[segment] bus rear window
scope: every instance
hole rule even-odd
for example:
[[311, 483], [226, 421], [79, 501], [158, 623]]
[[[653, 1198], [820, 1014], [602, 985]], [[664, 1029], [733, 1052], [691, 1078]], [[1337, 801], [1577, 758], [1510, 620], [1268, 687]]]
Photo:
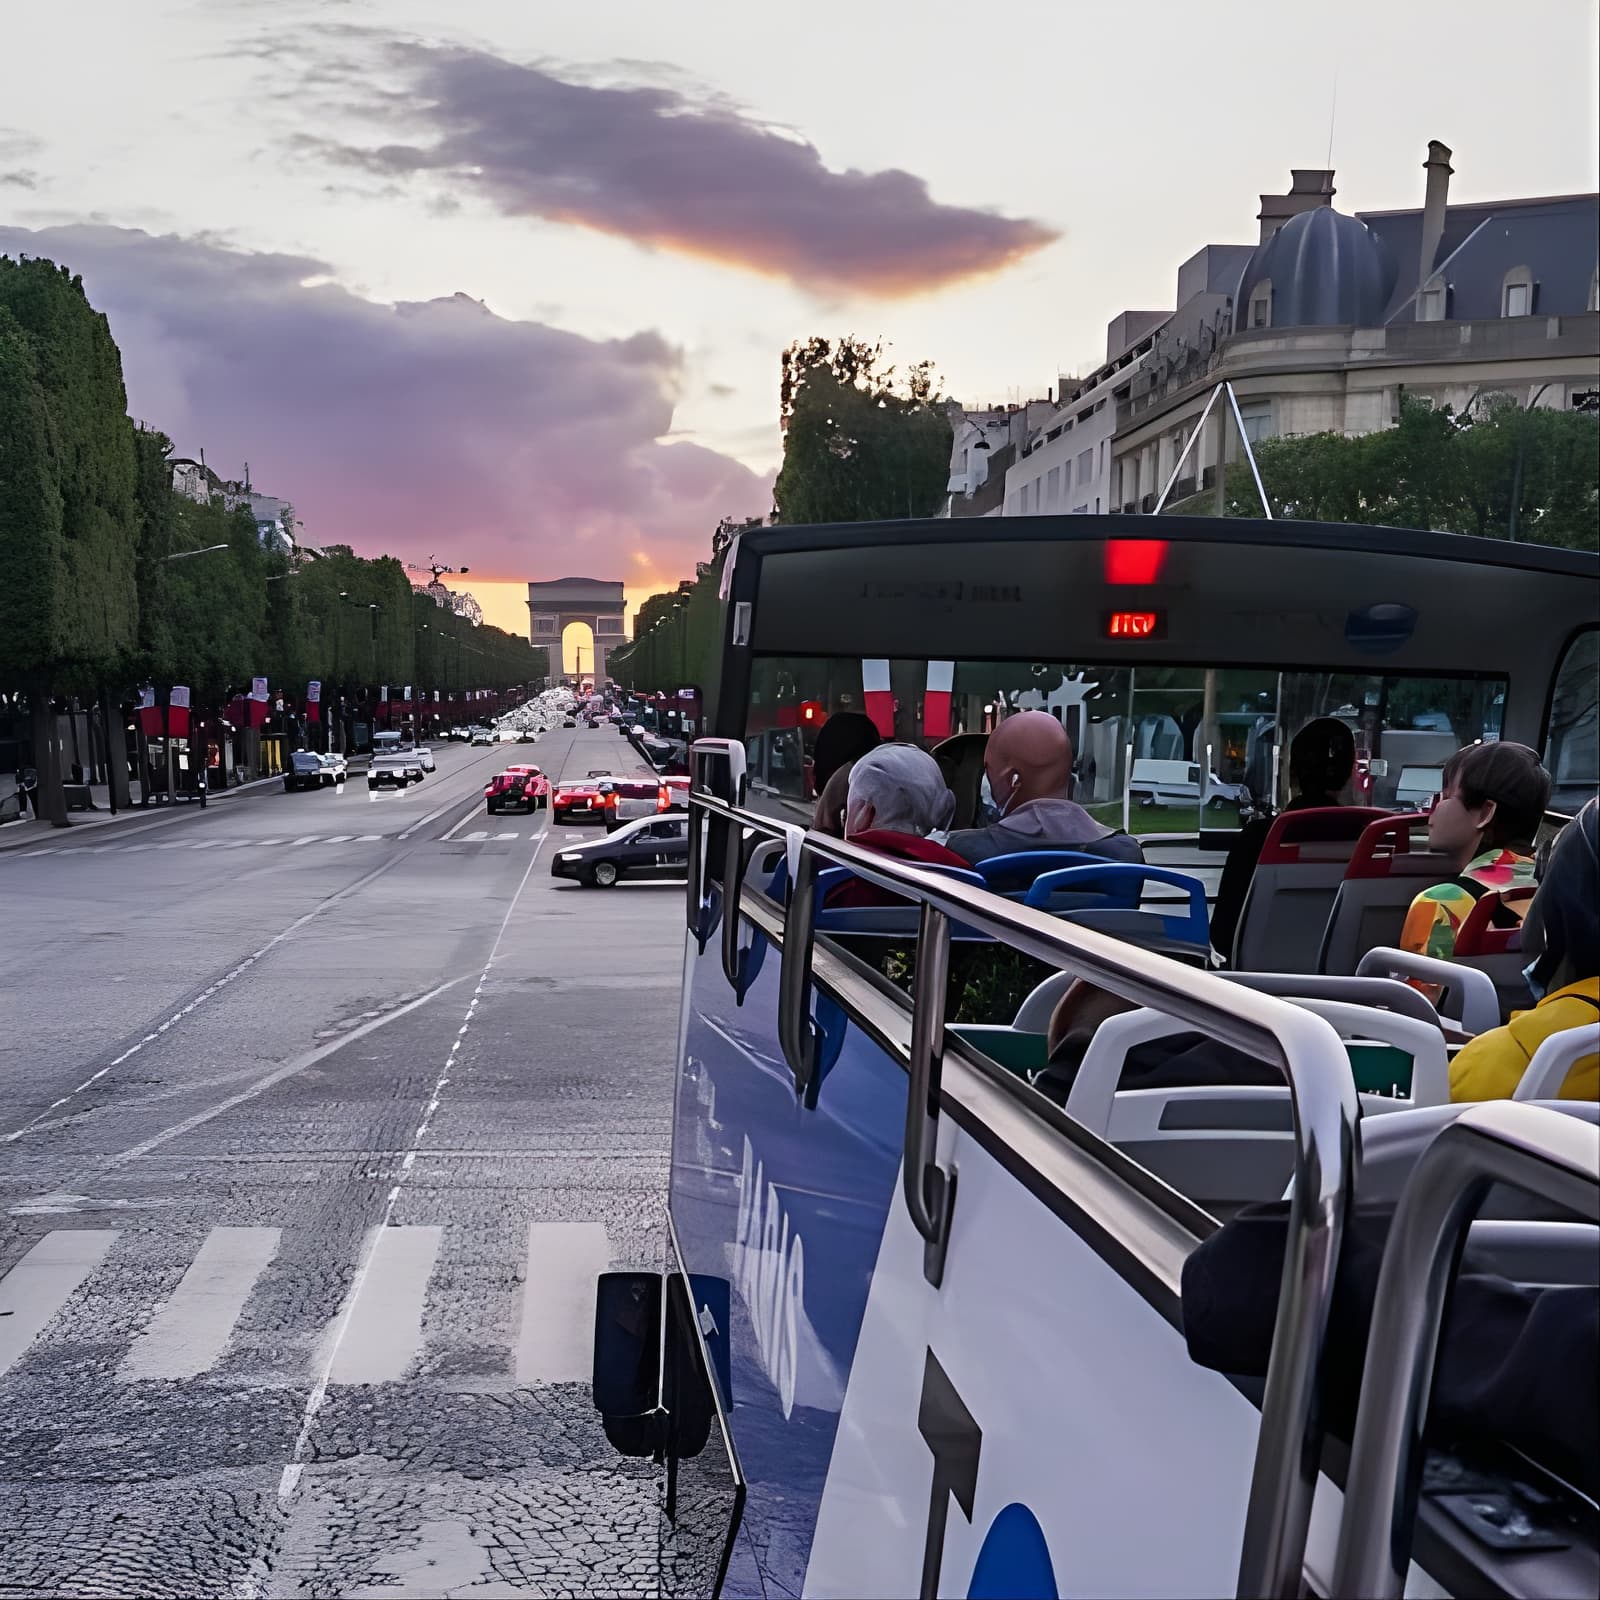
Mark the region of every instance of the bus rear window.
[[[954, 734], [989, 732], [1004, 716], [1034, 708], [1057, 717], [1074, 740], [1076, 798], [1107, 821], [1121, 823], [1125, 800], [1147, 813], [1148, 826], [1192, 827], [1198, 809], [1209, 825], [1236, 826], [1239, 803], [1272, 796], [1280, 806], [1289, 796], [1287, 740], [1315, 716], [1334, 716], [1351, 728], [1359, 758], [1348, 800], [1401, 810], [1418, 802], [1405, 776], [1436, 770], [1461, 745], [1499, 737], [1506, 695], [1505, 679], [1371, 675], [1342, 671], [1234, 669], [1173, 665], [1103, 667], [1085, 663], [759, 658], [754, 664], [746, 733], [747, 766], [755, 790], [802, 802], [811, 796], [809, 759], [817, 727], [841, 710], [863, 713], [877, 723], [882, 736], [933, 747]], [[806, 721], [801, 710], [809, 703], [822, 710]]]

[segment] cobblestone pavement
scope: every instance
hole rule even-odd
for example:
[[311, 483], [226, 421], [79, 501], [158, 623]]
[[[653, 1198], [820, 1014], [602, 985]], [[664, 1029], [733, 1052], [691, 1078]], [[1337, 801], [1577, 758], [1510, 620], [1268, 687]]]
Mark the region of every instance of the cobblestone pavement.
[[659, 1471], [613, 1453], [587, 1399], [595, 1273], [660, 1263], [681, 931], [681, 887], [644, 884], [590, 892], [551, 880], [545, 817], [483, 820], [479, 795], [487, 772], [529, 756], [554, 774], [637, 764], [612, 731], [549, 734], [533, 752], [440, 751], [438, 772], [418, 791], [245, 795], [150, 836], [171, 849], [11, 852], [0, 866], [0, 1497], [0, 1595], [336, 1596], [647, 1595], [657, 1590]]

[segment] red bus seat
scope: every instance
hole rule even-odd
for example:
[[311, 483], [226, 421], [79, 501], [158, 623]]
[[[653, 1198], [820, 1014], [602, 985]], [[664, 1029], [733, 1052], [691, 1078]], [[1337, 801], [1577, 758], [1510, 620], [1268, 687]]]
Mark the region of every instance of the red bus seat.
[[1362, 956], [1373, 948], [1398, 946], [1408, 908], [1418, 892], [1456, 876], [1452, 859], [1427, 849], [1427, 816], [1418, 812], [1386, 816], [1369, 824], [1358, 839], [1334, 898], [1319, 952], [1318, 971], [1331, 974], [1354, 975]]
[[1239, 918], [1231, 954], [1231, 966], [1241, 972], [1310, 972], [1316, 965], [1332, 905], [1357, 842], [1366, 826], [1391, 814], [1372, 807], [1325, 807], [1286, 812], [1276, 817], [1266, 837]]
[[[1457, 933], [1453, 960], [1484, 972], [1494, 984], [1503, 1018], [1509, 1018], [1510, 1012], [1533, 1005], [1533, 998], [1525, 980], [1521, 918], [1536, 892], [1530, 886], [1503, 891], [1489, 891], [1480, 897]], [[1515, 915], [1507, 918], [1506, 911], [1515, 911]]]

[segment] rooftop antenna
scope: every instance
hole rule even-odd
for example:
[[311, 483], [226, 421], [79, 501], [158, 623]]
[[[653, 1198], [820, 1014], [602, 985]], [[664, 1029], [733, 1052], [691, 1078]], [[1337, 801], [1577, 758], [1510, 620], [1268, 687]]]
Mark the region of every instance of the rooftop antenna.
[[1338, 77], [1338, 68], [1337, 63], [1334, 68], [1331, 97], [1329, 130], [1327, 154], [1325, 165], [1328, 170], [1332, 170], [1333, 166], [1332, 160], [1336, 120]]

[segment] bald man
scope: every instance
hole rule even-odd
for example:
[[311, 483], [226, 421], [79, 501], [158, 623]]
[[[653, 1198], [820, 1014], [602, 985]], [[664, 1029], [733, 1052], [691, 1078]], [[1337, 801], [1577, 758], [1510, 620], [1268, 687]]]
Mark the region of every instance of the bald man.
[[1073, 760], [1072, 740], [1058, 720], [1041, 711], [1024, 711], [1003, 720], [988, 737], [984, 758], [985, 775], [1000, 819], [987, 827], [960, 830], [949, 835], [948, 847], [973, 864], [1002, 854], [1046, 850], [1070, 850], [1126, 862], [1142, 862], [1142, 852], [1135, 838], [1098, 822], [1069, 797]]

